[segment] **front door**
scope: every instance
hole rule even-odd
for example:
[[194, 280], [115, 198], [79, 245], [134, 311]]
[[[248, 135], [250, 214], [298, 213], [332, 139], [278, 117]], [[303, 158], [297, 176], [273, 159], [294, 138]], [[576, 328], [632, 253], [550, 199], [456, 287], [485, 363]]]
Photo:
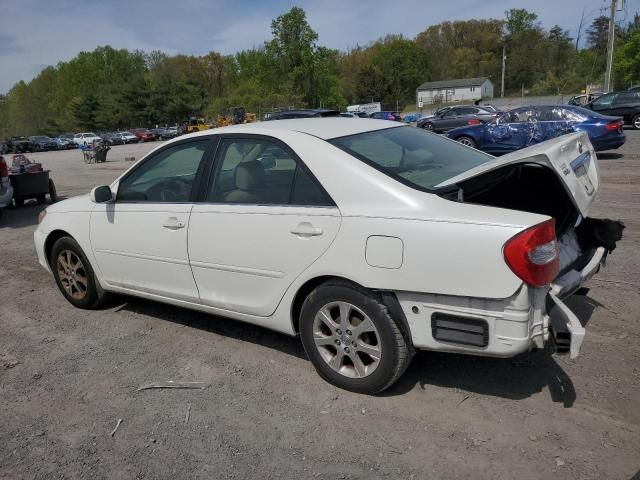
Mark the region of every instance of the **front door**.
[[446, 111], [438, 121], [434, 122], [436, 126], [436, 130], [441, 131], [445, 131], [449, 130], [458, 126], [460, 113], [460, 109], [455, 107]]
[[199, 295], [190, 269], [187, 248], [187, 237], [190, 215], [197, 188], [196, 184], [204, 167], [205, 154], [211, 142], [207, 138], [170, 145], [146, 159], [119, 182], [115, 201], [96, 205], [91, 216], [91, 243], [99, 267], [104, 279], [112, 286], [188, 301], [198, 301]]
[[339, 229], [341, 218], [339, 211], [328, 195], [304, 165], [287, 146], [270, 137], [241, 135], [227, 137], [220, 144], [205, 202], [194, 205], [189, 226], [188, 244], [192, 270], [200, 293], [201, 303], [224, 310], [266, 317], [272, 314], [292, 282], [329, 248]]
[[617, 93], [608, 93], [600, 97], [592, 102], [590, 108], [595, 111], [604, 115], [612, 115], [613, 108], [613, 104], [616, 99], [618, 95]]

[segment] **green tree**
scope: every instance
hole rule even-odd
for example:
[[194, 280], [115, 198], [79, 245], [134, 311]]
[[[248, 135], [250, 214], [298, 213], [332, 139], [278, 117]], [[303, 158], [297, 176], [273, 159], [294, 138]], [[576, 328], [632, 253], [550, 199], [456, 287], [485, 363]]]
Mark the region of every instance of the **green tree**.
[[640, 83], [640, 30], [635, 30], [628, 38], [616, 51], [615, 61], [614, 65], [616, 74], [615, 77], [618, 81], [620, 87], [632, 85]]

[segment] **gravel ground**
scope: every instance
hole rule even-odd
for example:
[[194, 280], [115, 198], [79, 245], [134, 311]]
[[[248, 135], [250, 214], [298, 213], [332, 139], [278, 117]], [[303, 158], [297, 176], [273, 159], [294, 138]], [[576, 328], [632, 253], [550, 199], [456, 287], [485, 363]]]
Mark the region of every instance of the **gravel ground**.
[[[32, 240], [39, 205], [31, 204], [19, 209], [7, 209], [0, 223], [2, 296], [0, 300], [0, 478], [319, 478], [324, 479], [367, 478], [420, 479], [444, 478], [531, 479], [629, 479], [640, 469], [640, 361], [638, 313], [640, 308], [640, 132], [629, 131], [627, 144], [618, 151], [601, 155], [602, 186], [593, 216], [623, 219], [627, 223], [626, 237], [609, 260], [608, 267], [591, 281], [589, 295], [575, 298], [571, 305], [590, 319], [581, 356], [575, 361], [542, 351], [505, 360], [419, 352], [401, 381], [381, 397], [362, 396], [339, 390], [323, 382], [306, 359], [298, 340], [249, 325], [133, 298], [121, 298], [106, 310], [89, 312], [75, 309], [62, 298], [51, 276], [38, 266]], [[139, 157], [156, 144], [113, 147], [106, 164], [84, 165], [77, 150], [30, 155], [49, 168], [62, 196], [85, 193], [91, 186], [108, 183], [130, 165], [125, 156]], [[136, 390], [141, 384], [167, 380], [203, 381], [210, 385], [203, 390]], [[122, 422], [114, 435], [110, 435], [120, 418]]]

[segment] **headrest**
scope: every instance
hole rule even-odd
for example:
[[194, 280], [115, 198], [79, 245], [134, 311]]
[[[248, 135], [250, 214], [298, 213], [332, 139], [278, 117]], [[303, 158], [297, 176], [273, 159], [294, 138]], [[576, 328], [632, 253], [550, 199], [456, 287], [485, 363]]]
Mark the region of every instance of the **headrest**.
[[249, 190], [264, 186], [265, 182], [265, 173], [264, 168], [261, 162], [257, 160], [245, 162], [239, 163], [235, 169], [235, 179], [236, 187], [241, 190]]

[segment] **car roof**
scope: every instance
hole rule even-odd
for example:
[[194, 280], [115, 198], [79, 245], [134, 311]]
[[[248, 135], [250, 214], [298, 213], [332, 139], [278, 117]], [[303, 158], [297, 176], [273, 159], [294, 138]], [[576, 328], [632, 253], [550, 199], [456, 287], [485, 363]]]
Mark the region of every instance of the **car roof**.
[[[385, 120], [369, 119], [364, 118], [355, 123], [351, 118], [338, 117], [290, 119], [274, 121], [259, 122], [235, 125], [197, 132], [188, 136], [199, 136], [211, 134], [238, 133], [269, 134], [269, 131], [290, 131], [308, 134], [325, 140], [378, 130], [390, 128], [398, 128], [405, 125], [394, 122], [390, 122]], [[185, 139], [182, 135], [179, 139]]]

